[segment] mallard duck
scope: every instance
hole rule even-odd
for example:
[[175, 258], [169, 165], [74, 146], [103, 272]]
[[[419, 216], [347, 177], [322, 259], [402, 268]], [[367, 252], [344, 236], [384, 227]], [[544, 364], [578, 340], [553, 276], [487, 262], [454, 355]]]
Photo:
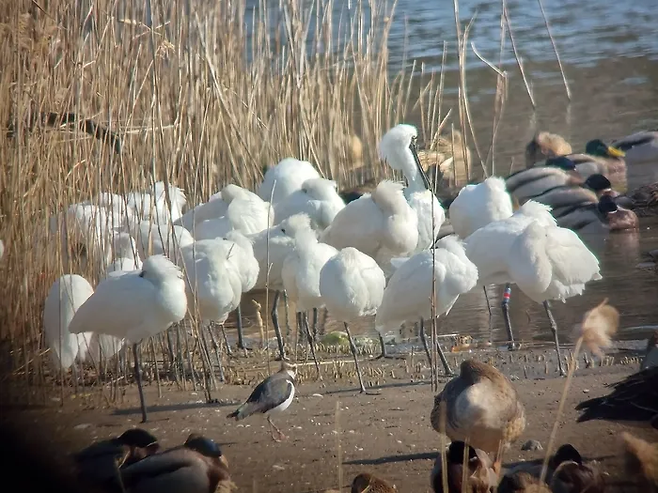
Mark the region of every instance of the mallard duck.
[[623, 151], [613, 145], [609, 147], [599, 139], [590, 140], [586, 145], [584, 153], [574, 153], [570, 144], [560, 135], [542, 131], [537, 133], [526, 147], [526, 167], [532, 167], [548, 158], [563, 156], [569, 158], [574, 164], [576, 170], [583, 179], [594, 173], [606, 175], [615, 183], [622, 184], [626, 183], [626, 168]]
[[641, 364], [640, 370], [645, 370], [654, 367], [658, 367], [658, 329], [649, 337], [647, 344], [645, 355]]
[[372, 178], [365, 181], [359, 185], [352, 187], [341, 189], [338, 193], [345, 203], [346, 204], [358, 199], [365, 194], [369, 194], [373, 192], [377, 185], [377, 181], [373, 178]]
[[235, 485], [231, 482], [228, 470], [228, 462], [222, 454], [220, 447], [212, 440], [201, 435], [193, 433], [187, 438], [186, 442], [182, 445], [148, 457], [127, 467], [122, 468], [121, 476], [126, 493], [147, 493], [152, 492], [169, 493], [229, 493]]
[[527, 491], [514, 485], [531, 486], [537, 488], [542, 487], [553, 493], [579, 493], [583, 492], [603, 493], [605, 485], [602, 474], [595, 462], [585, 463], [577, 449], [570, 444], [563, 444], [549, 459], [544, 484], [539, 481], [544, 463], [533, 463], [521, 464], [507, 472], [501, 481], [501, 485], [508, 485], [501, 490], [500, 485], [498, 491], [517, 491], [522, 492]]
[[658, 365], [630, 375], [623, 380], [612, 385], [614, 389], [611, 393], [605, 396], [591, 399], [582, 402], [575, 407], [584, 412], [577, 420], [580, 422], [597, 419], [610, 420], [637, 421], [650, 421], [658, 415]]
[[583, 178], [577, 173], [574, 162], [565, 157], [553, 157], [547, 159], [540, 165], [520, 170], [508, 176], [505, 180], [506, 187], [509, 194], [521, 205], [530, 199], [534, 199], [547, 191], [560, 186], [579, 186], [584, 182]]
[[658, 163], [658, 130], [653, 130], [649, 131], [640, 131], [619, 139], [612, 141], [610, 145], [625, 152], [625, 157], [627, 164], [632, 165], [646, 163]]
[[[448, 490], [444, 492], [442, 472], [442, 456], [437, 457], [431, 475], [431, 485], [435, 493], [488, 493], [497, 485], [500, 469], [495, 468], [489, 455], [482, 450], [473, 448], [461, 441], [453, 441], [449, 446], [446, 454], [447, 474], [447, 482]], [[466, 467], [466, 484], [463, 484], [464, 470], [464, 454], [467, 454]]]
[[525, 471], [519, 471], [514, 473], [505, 475], [501, 480], [497, 488], [497, 493], [552, 493], [551, 489], [545, 482], [541, 482], [538, 478]]
[[648, 185], [644, 185], [624, 194], [621, 194], [612, 188], [612, 184], [605, 176], [598, 174], [593, 174], [585, 180], [584, 186], [592, 190], [600, 197], [604, 195], [608, 195], [612, 197], [617, 205], [630, 210], [633, 210], [642, 215], [648, 215], [652, 212], [658, 211], [658, 182]]
[[359, 473], [354, 479], [351, 486], [351, 493], [397, 493], [397, 490], [394, 485], [383, 479], [377, 477], [369, 473]]
[[[430, 418], [433, 429], [440, 433], [444, 433], [452, 440], [468, 440], [472, 446], [491, 454], [498, 454], [500, 441], [505, 448], [518, 439], [525, 428], [526, 422], [524, 406], [519, 400], [516, 390], [509, 379], [493, 366], [469, 358], [461, 363], [460, 375], [450, 380], [435, 398]], [[441, 408], [446, 405], [445, 428], [442, 427]]]
[[627, 432], [622, 432], [621, 435], [625, 471], [629, 477], [638, 478], [642, 493], [658, 493], [658, 443], [650, 443]]
[[73, 457], [76, 463], [80, 478], [91, 486], [103, 486], [113, 489], [121, 489], [121, 479], [119, 473], [119, 468], [129, 466], [160, 451], [160, 446], [156, 438], [149, 432], [140, 428], [133, 428], [126, 431], [119, 436], [114, 438], [97, 442], [77, 453]]

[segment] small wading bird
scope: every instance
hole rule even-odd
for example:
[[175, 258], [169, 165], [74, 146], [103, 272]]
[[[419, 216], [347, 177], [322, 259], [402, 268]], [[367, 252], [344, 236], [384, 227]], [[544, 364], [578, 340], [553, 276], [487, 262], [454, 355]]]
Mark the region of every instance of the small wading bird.
[[147, 421], [147, 413], [142, 386], [138, 352], [138, 347], [142, 340], [164, 331], [184, 318], [187, 311], [186, 287], [182, 271], [168, 259], [161, 254], [146, 258], [140, 271], [132, 271], [119, 276], [108, 277], [99, 283], [96, 290], [78, 309], [70, 323], [69, 330], [72, 334], [91, 332], [110, 335], [126, 339], [133, 344], [134, 370], [139, 392], [143, 423]]
[[271, 418], [273, 415], [277, 415], [285, 411], [293, 401], [295, 393], [295, 388], [294, 381], [296, 374], [296, 365], [282, 360], [281, 369], [258, 384], [246, 401], [233, 412], [226, 416], [229, 418], [234, 418], [238, 421], [257, 413], [265, 414], [270, 425], [271, 429], [275, 430], [279, 437], [277, 440], [272, 430], [272, 438], [277, 442], [287, 437], [281, 431], [273, 422]]
[[[460, 375], [450, 380], [436, 397], [430, 417], [432, 428], [439, 433], [445, 433], [452, 441], [467, 441], [471, 446], [496, 456], [495, 463], [499, 462], [499, 447], [502, 442], [502, 450], [507, 448], [520, 437], [526, 426], [525, 410], [513, 385], [508, 378], [493, 366], [470, 359], [463, 362], [460, 367]], [[445, 420], [442, 418], [445, 411]]]
[[228, 463], [220, 448], [212, 439], [193, 433], [187, 439], [183, 445], [152, 455], [121, 469], [121, 477], [126, 493], [228, 493], [234, 489], [235, 485], [231, 480], [228, 469]]

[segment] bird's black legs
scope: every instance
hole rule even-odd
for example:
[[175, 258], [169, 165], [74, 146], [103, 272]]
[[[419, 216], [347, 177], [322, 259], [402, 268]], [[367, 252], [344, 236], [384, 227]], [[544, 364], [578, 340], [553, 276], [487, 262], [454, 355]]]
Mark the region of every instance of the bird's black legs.
[[139, 361], [138, 350], [139, 343], [133, 344], [134, 367], [135, 377], [137, 382], [139, 394], [142, 416], [142, 423], [147, 422], [147, 414], [144, 396], [143, 392], [141, 374]]
[[297, 314], [300, 316], [303, 323], [303, 327], [309, 344], [312, 357], [316, 368], [318, 379], [320, 378], [320, 368], [318, 360], [316, 355], [315, 348], [315, 344], [313, 339], [309, 328], [308, 321], [307, 312]]
[[514, 339], [509, 312], [509, 305], [511, 294], [511, 284], [506, 284], [503, 296], [503, 300], [501, 304], [505, 324], [508, 335], [509, 342], [508, 346], [509, 350], [517, 350], [520, 346]]
[[550, 305], [548, 301], [544, 301], [543, 304], [547, 315], [549, 319], [551, 330], [553, 334], [556, 351], [557, 355], [558, 367], [559, 372], [561, 376], [566, 376], [566, 373], [563, 367], [561, 359], [561, 354], [559, 344], [557, 329], [557, 325], [555, 320], [550, 309]]
[[403, 359], [405, 358], [401, 356], [389, 355], [386, 349], [385, 343], [382, 334], [379, 334], [379, 338], [381, 349], [381, 353], [376, 359], [386, 358], [387, 359]]
[[278, 321], [278, 303], [281, 293], [280, 291], [276, 291], [274, 297], [271, 315], [276, 337], [279, 350], [279, 360], [285, 360], [285, 352], [284, 345], [279, 326]]
[[313, 330], [312, 334], [314, 343], [315, 342], [317, 342], [318, 331], [319, 313], [318, 309], [313, 307], [312, 312], [312, 320]]
[[424, 325], [424, 321], [421, 317], [419, 324], [419, 327], [420, 337], [425, 351], [427, 356], [430, 368], [432, 364], [432, 360], [427, 341]]
[[243, 329], [242, 323], [241, 308], [241, 302], [236, 309], [237, 327], [237, 334], [238, 338], [237, 347], [244, 350], [245, 349]]
[[483, 286], [484, 295], [486, 301], [489, 314], [489, 326], [490, 342], [493, 343], [493, 313], [490, 301], [488, 295], [486, 287], [487, 286]]
[[358, 360], [357, 354], [357, 350], [350, 332], [348, 324], [344, 323], [345, 330], [348, 336], [349, 343], [354, 359], [356, 369], [360, 387], [360, 393], [368, 393], [364, 385], [362, 376]]
[[286, 333], [286, 337], [290, 337], [291, 333], [291, 328], [289, 322], [289, 305], [287, 292], [284, 290], [282, 293], [284, 302], [285, 318]]
[[[444, 367], [445, 376], [446, 376], [450, 377], [455, 375], [454, 374], [451, 369], [441, 346], [437, 338], [436, 344], [438, 353], [438, 354]], [[437, 319], [437, 330], [438, 328], [438, 317]]]
[[233, 353], [229, 343], [225, 329], [224, 323], [223, 322], [220, 326], [220, 327], [224, 341], [225, 344], [227, 349], [227, 355], [232, 357]]
[[[269, 416], [268, 415], [267, 420], [270, 425], [271, 429], [271, 435], [273, 440], [277, 442], [279, 442], [287, 438], [285, 434], [283, 434], [279, 428], [275, 425]], [[274, 430], [278, 435], [278, 439], [274, 434]]]

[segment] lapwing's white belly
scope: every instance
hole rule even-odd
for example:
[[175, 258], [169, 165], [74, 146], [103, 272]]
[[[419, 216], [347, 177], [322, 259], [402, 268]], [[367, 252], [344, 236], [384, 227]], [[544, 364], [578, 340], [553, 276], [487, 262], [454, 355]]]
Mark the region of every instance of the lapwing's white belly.
[[295, 393], [295, 389], [293, 384], [288, 380], [288, 384], [290, 388], [290, 394], [286, 400], [283, 403], [269, 411], [267, 414], [271, 416], [273, 415], [277, 415], [285, 411], [291, 404], [294, 398]]

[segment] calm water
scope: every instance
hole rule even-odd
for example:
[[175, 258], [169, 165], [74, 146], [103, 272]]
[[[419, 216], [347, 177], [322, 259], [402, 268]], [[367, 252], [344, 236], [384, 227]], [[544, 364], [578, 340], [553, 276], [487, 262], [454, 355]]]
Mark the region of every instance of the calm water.
[[[614, 139], [642, 129], [658, 128], [658, 12], [653, 1], [645, 0], [631, 4], [606, 0], [545, 0], [544, 5], [572, 93], [572, 101], [568, 102], [561, 77], [538, 4], [531, 1], [508, 1], [508, 9], [515, 38], [538, 108], [533, 111], [521, 79], [508, 38], [503, 53], [503, 68], [509, 75], [509, 94], [496, 146], [495, 161], [497, 173], [504, 174], [523, 166], [523, 148], [538, 128], [562, 134], [580, 151], [591, 138]], [[634, 268], [643, 252], [658, 248], [658, 220], [643, 219], [640, 232], [613, 234], [606, 238], [585, 238], [587, 243], [600, 259], [603, 280], [589, 284], [584, 295], [552, 304], [563, 339], [585, 312], [606, 297], [621, 313], [620, 339], [645, 338], [649, 329], [632, 329], [637, 326], [658, 324], [658, 276]], [[391, 68], [396, 70], [404, 65], [409, 68], [414, 61], [423, 63], [428, 71], [440, 71], [444, 40], [448, 49], [444, 114], [451, 106], [456, 116], [457, 64], [453, 4], [449, 2], [423, 2], [399, 0], [394, 14], [389, 46]], [[482, 154], [486, 156], [490, 143], [496, 75], [469, 51], [467, 55], [468, 89], [476, 134]], [[501, 6], [499, 2], [460, 0], [460, 19], [465, 24], [478, 12], [469, 38], [483, 56], [496, 63], [499, 59]], [[441, 322], [441, 331], [469, 334], [481, 339], [488, 339], [488, 312], [481, 292], [462, 296], [447, 318]], [[530, 301], [517, 289], [512, 293], [511, 314], [516, 336], [523, 341], [551, 341], [549, 325], [542, 306]], [[495, 309], [495, 340], [506, 340], [500, 309], [502, 286], [488, 290]], [[628, 187], [633, 188], [648, 181], [658, 181], [658, 168], [630, 170]], [[354, 11], [355, 3], [338, 1], [333, 15], [336, 23]], [[374, 333], [371, 323], [364, 323], [354, 332]], [[405, 116], [406, 121], [419, 124], [417, 114]], [[309, 50], [324, 48], [309, 46]]]

